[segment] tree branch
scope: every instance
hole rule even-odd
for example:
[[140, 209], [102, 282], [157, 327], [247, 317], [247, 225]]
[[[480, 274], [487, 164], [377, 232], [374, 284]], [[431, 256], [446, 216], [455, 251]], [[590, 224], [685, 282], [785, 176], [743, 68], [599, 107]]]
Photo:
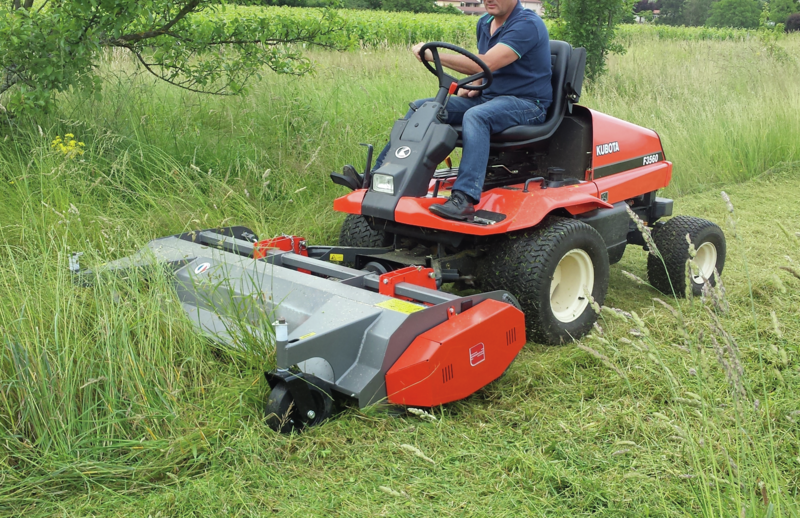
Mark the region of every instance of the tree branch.
[[135, 42], [160, 36], [166, 34], [173, 26], [196, 8], [200, 2], [200, 0], [191, 0], [172, 20], [159, 29], [121, 36], [115, 42], [116, 45], [123, 46], [127, 43]]
[[147, 71], [157, 78], [162, 80], [169, 84], [191, 92], [216, 95], [225, 96], [231, 95], [223, 91], [224, 87], [215, 92], [192, 88], [180, 83], [178, 83], [159, 74], [151, 67], [151, 65], [144, 60], [140, 53], [129, 46], [122, 46], [132, 52]]
[[19, 82], [19, 76], [16, 70], [6, 67], [2, 84], [0, 86], [0, 94], [5, 92]]

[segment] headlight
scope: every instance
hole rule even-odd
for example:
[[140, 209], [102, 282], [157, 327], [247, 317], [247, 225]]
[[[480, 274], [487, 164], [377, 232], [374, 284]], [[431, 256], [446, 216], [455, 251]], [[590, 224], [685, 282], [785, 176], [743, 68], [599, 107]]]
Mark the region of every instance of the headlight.
[[384, 174], [373, 174], [372, 181], [372, 187], [374, 191], [381, 192], [393, 195], [394, 193], [393, 176], [388, 175]]

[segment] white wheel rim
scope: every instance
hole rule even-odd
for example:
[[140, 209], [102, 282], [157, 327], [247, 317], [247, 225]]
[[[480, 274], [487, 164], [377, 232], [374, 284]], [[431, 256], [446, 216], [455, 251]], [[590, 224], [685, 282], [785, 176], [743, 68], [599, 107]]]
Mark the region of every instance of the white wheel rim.
[[583, 249], [573, 249], [563, 256], [556, 267], [550, 286], [550, 301], [551, 309], [556, 319], [563, 323], [568, 323], [577, 319], [585, 310], [589, 303], [589, 296], [593, 292], [594, 278], [593, 262], [590, 257]]
[[710, 242], [704, 242], [697, 250], [697, 251], [694, 261], [699, 270], [698, 275], [694, 275], [692, 276], [695, 283], [700, 284], [704, 283], [704, 279], [711, 279], [713, 275], [717, 260], [718, 255], [717, 250], [714, 244]]

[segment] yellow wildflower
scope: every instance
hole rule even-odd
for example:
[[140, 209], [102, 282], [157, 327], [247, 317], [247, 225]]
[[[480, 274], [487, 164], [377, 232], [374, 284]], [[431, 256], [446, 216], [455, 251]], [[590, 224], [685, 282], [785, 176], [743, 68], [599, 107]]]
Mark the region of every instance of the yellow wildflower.
[[73, 158], [76, 156], [83, 155], [85, 144], [76, 140], [74, 134], [68, 133], [63, 137], [57, 136], [52, 142], [50, 147], [61, 153], [67, 158]]

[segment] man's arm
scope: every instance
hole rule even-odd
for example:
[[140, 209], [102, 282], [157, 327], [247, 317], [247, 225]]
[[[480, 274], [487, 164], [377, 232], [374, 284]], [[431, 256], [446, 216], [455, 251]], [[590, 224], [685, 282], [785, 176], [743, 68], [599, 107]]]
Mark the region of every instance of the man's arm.
[[[477, 55], [489, 68], [493, 72], [517, 60], [519, 57], [514, 50], [504, 44], [497, 44], [485, 54], [479, 54]], [[442, 65], [459, 73], [470, 75], [481, 72], [481, 68], [472, 60], [464, 56], [456, 54], [446, 54], [440, 53], [439, 55]], [[424, 43], [417, 43], [412, 50], [417, 59], [421, 62], [420, 50]], [[425, 54], [426, 61], [433, 61], [432, 53], [428, 49]]]

